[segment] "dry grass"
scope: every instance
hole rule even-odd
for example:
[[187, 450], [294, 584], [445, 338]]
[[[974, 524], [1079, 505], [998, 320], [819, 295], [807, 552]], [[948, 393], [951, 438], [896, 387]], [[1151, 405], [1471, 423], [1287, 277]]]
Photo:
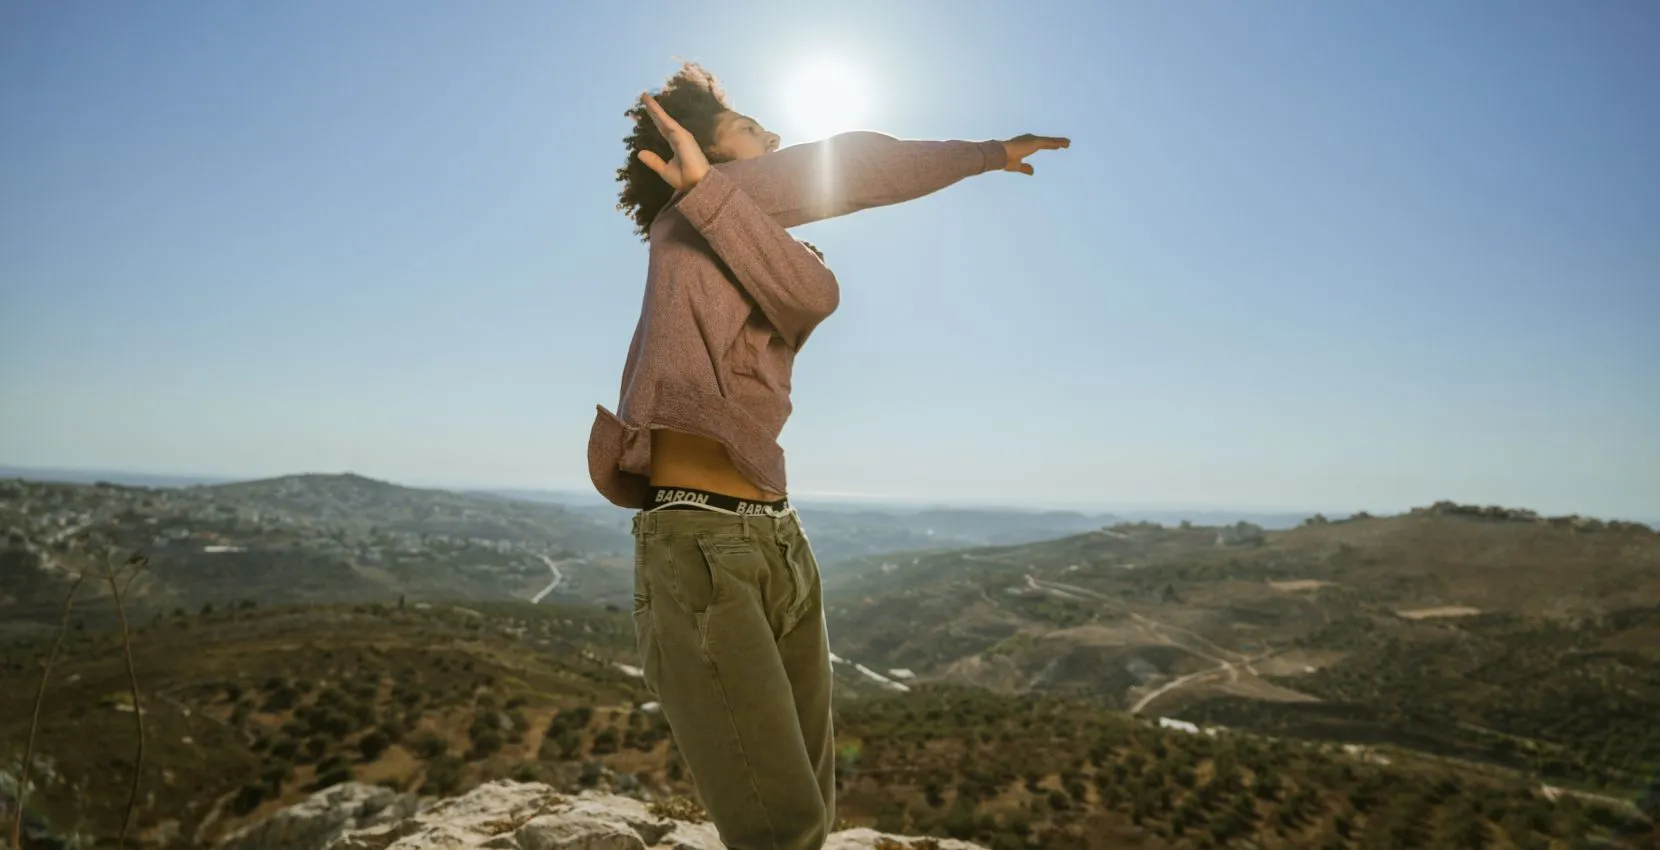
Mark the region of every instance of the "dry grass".
[[649, 806], [649, 811], [655, 816], [692, 823], [702, 823], [708, 820], [707, 812], [694, 800], [685, 796], [676, 796], [667, 799], [654, 802]]

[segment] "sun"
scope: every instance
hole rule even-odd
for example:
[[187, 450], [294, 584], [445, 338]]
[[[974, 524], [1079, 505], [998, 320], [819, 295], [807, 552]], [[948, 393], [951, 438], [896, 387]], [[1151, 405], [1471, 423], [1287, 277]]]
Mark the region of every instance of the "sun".
[[796, 141], [812, 141], [851, 130], [862, 129], [870, 105], [868, 89], [862, 76], [848, 63], [820, 57], [803, 65], [789, 78], [787, 88], [783, 92], [789, 129], [800, 136]]

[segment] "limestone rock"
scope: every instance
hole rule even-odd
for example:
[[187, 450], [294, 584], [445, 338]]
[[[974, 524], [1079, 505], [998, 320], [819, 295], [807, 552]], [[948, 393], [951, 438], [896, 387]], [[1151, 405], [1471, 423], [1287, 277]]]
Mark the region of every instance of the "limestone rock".
[[344, 832], [409, 818], [418, 809], [415, 797], [379, 787], [351, 782], [336, 785], [318, 792], [308, 799], [228, 836], [219, 845], [222, 850], [321, 850]]
[[[260, 847], [278, 850], [457, 850], [476, 847], [497, 850], [725, 850], [713, 825], [660, 817], [636, 799], [592, 791], [571, 797], [545, 784], [502, 780], [477, 787], [463, 796], [442, 800], [416, 812], [407, 796], [353, 783], [333, 787], [228, 839], [221, 847], [242, 850]], [[832, 834], [824, 850], [984, 850], [961, 841], [893, 836], [862, 828]]]
[[856, 828], [832, 834], [824, 845], [823, 850], [986, 850], [979, 845], [953, 839], [942, 839], [923, 837], [906, 837], [889, 835], [867, 828]]
[[564, 796], [545, 784], [504, 780], [482, 785], [463, 796], [442, 801], [408, 819], [343, 835], [327, 850], [449, 850], [453, 848], [487, 847], [502, 850], [687, 850], [722, 850], [712, 825], [687, 823], [653, 816], [642, 802], [622, 796], [589, 793], [576, 797]]

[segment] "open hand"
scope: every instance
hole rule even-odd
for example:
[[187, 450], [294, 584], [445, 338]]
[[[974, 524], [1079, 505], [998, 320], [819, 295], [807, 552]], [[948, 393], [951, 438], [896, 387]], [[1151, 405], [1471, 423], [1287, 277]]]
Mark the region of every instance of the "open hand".
[[695, 137], [671, 117], [662, 108], [649, 94], [642, 94], [641, 100], [660, 133], [671, 144], [672, 158], [666, 162], [653, 151], [640, 151], [637, 157], [677, 191], [688, 190], [697, 184], [708, 172], [710, 165]]
[[1002, 142], [1007, 155], [1007, 161], [1003, 170], [1030, 175], [1035, 174], [1032, 166], [1024, 162], [1024, 159], [1041, 150], [1056, 150], [1068, 148], [1070, 144], [1069, 138], [1040, 136], [1028, 133]]

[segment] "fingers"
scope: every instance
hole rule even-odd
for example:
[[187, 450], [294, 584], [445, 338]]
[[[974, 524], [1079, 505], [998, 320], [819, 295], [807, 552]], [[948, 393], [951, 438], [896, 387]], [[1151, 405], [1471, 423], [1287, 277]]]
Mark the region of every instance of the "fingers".
[[639, 160], [661, 176], [666, 176], [667, 163], [658, 155], [650, 150], [638, 152]]
[[641, 101], [658, 130], [666, 138], [670, 137], [675, 133], [681, 132], [682, 128], [661, 106], [655, 99], [648, 94], [642, 92]]
[[672, 166], [656, 153], [648, 150], [637, 152], [637, 158], [651, 169], [672, 188], [677, 191], [683, 188], [683, 181], [678, 168]]
[[1030, 176], [1035, 174], [1035, 170], [1032, 165], [1025, 163], [1021, 163], [1017, 170], [1020, 173]]
[[1050, 150], [1063, 149], [1070, 146], [1070, 139], [1065, 137], [1052, 137], [1027, 134], [1024, 138], [1034, 150]]

